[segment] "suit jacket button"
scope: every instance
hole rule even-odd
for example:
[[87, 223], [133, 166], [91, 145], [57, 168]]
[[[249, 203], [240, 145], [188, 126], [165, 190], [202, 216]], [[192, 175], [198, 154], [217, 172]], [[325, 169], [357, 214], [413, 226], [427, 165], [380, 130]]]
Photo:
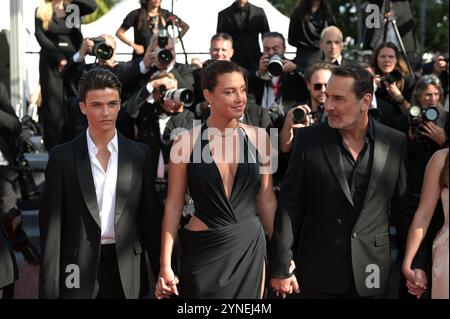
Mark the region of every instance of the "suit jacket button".
[[357, 236], [357, 233], [352, 233], [351, 237], [354, 238], [358, 237]]

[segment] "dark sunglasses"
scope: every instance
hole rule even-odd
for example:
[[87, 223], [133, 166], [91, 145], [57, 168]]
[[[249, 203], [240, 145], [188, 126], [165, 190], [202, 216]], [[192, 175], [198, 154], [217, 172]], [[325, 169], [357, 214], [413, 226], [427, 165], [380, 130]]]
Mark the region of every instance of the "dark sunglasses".
[[315, 83], [313, 84], [313, 88], [314, 90], [318, 90], [322, 89], [322, 86], [326, 88], [327, 84], [325, 83]]

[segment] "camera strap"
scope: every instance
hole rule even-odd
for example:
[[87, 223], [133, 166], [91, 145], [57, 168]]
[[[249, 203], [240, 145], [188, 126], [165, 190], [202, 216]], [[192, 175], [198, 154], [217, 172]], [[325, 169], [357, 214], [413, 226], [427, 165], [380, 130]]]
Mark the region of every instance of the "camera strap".
[[271, 87], [273, 89], [273, 93], [274, 93], [275, 100], [279, 100], [278, 99], [279, 90], [281, 86], [281, 77], [280, 75], [274, 84], [273, 79], [272, 77], [269, 81], [270, 88]]

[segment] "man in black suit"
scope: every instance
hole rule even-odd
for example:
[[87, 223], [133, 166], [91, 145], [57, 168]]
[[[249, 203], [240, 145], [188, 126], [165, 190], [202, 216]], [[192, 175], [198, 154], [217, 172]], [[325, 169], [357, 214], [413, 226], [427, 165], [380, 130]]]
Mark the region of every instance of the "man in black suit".
[[80, 82], [80, 109], [88, 120], [88, 129], [72, 141], [54, 148], [49, 155], [43, 201], [39, 216], [42, 253], [39, 294], [41, 298], [138, 298], [148, 292], [147, 270], [143, 250], [149, 251], [153, 273], [158, 274], [160, 231], [160, 211], [153, 187], [153, 171], [150, 148], [127, 139], [116, 131], [115, 125], [120, 106], [121, 83], [113, 73], [105, 69], [97, 68], [84, 74]]
[[11, 145], [11, 141], [17, 138], [20, 132], [21, 128], [20, 122], [16, 116], [9, 100], [7, 90], [3, 83], [0, 83], [0, 299], [12, 299], [14, 292], [14, 283], [18, 278], [18, 274], [16, 262], [11, 244], [3, 222], [6, 215], [16, 208], [17, 197], [11, 183], [10, 175], [18, 175], [10, 167], [14, 162], [14, 158], [13, 149]]
[[330, 63], [339, 66], [343, 64], [349, 62], [343, 58], [342, 53], [344, 46], [344, 42], [343, 35], [341, 30], [335, 26], [329, 26], [322, 30], [321, 34], [320, 45], [320, 49], [322, 53], [322, 61]]
[[344, 298], [382, 297], [386, 293], [390, 261], [389, 224], [389, 209], [392, 213], [401, 238], [405, 239], [408, 223], [404, 210], [406, 187], [405, 157], [406, 153], [406, 136], [371, 119], [368, 114], [373, 92], [373, 79], [368, 71], [358, 66], [347, 65], [334, 69], [326, 87], [325, 109], [327, 113], [327, 121], [319, 125], [298, 130], [288, 169], [282, 185], [271, 244], [271, 284], [278, 293], [284, 295], [300, 289], [300, 297], [325, 299]]
[[226, 33], [232, 36], [233, 40], [234, 55], [232, 61], [249, 71], [254, 71], [258, 69], [258, 62], [260, 57], [259, 34], [263, 34], [270, 31], [269, 25], [264, 10], [249, 3], [248, 0], [236, 0], [232, 5], [221, 11], [218, 15], [217, 33]]

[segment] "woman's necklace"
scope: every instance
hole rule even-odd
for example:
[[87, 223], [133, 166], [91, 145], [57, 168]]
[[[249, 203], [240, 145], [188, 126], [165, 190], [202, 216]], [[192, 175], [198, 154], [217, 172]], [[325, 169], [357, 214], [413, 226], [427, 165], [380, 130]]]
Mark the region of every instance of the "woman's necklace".
[[[211, 121], [207, 120], [208, 131], [212, 134], [216, 136], [224, 138], [225, 137], [227, 137], [233, 135], [236, 129], [241, 126], [239, 121], [236, 122], [236, 126], [235, 127], [231, 129], [231, 132], [227, 134], [223, 133], [217, 128], [211, 128], [209, 124], [210, 122]], [[225, 128], [225, 131], [229, 130], [231, 128]], [[217, 134], [216, 130], [217, 131], [221, 132], [219, 133], [221, 134]]]

